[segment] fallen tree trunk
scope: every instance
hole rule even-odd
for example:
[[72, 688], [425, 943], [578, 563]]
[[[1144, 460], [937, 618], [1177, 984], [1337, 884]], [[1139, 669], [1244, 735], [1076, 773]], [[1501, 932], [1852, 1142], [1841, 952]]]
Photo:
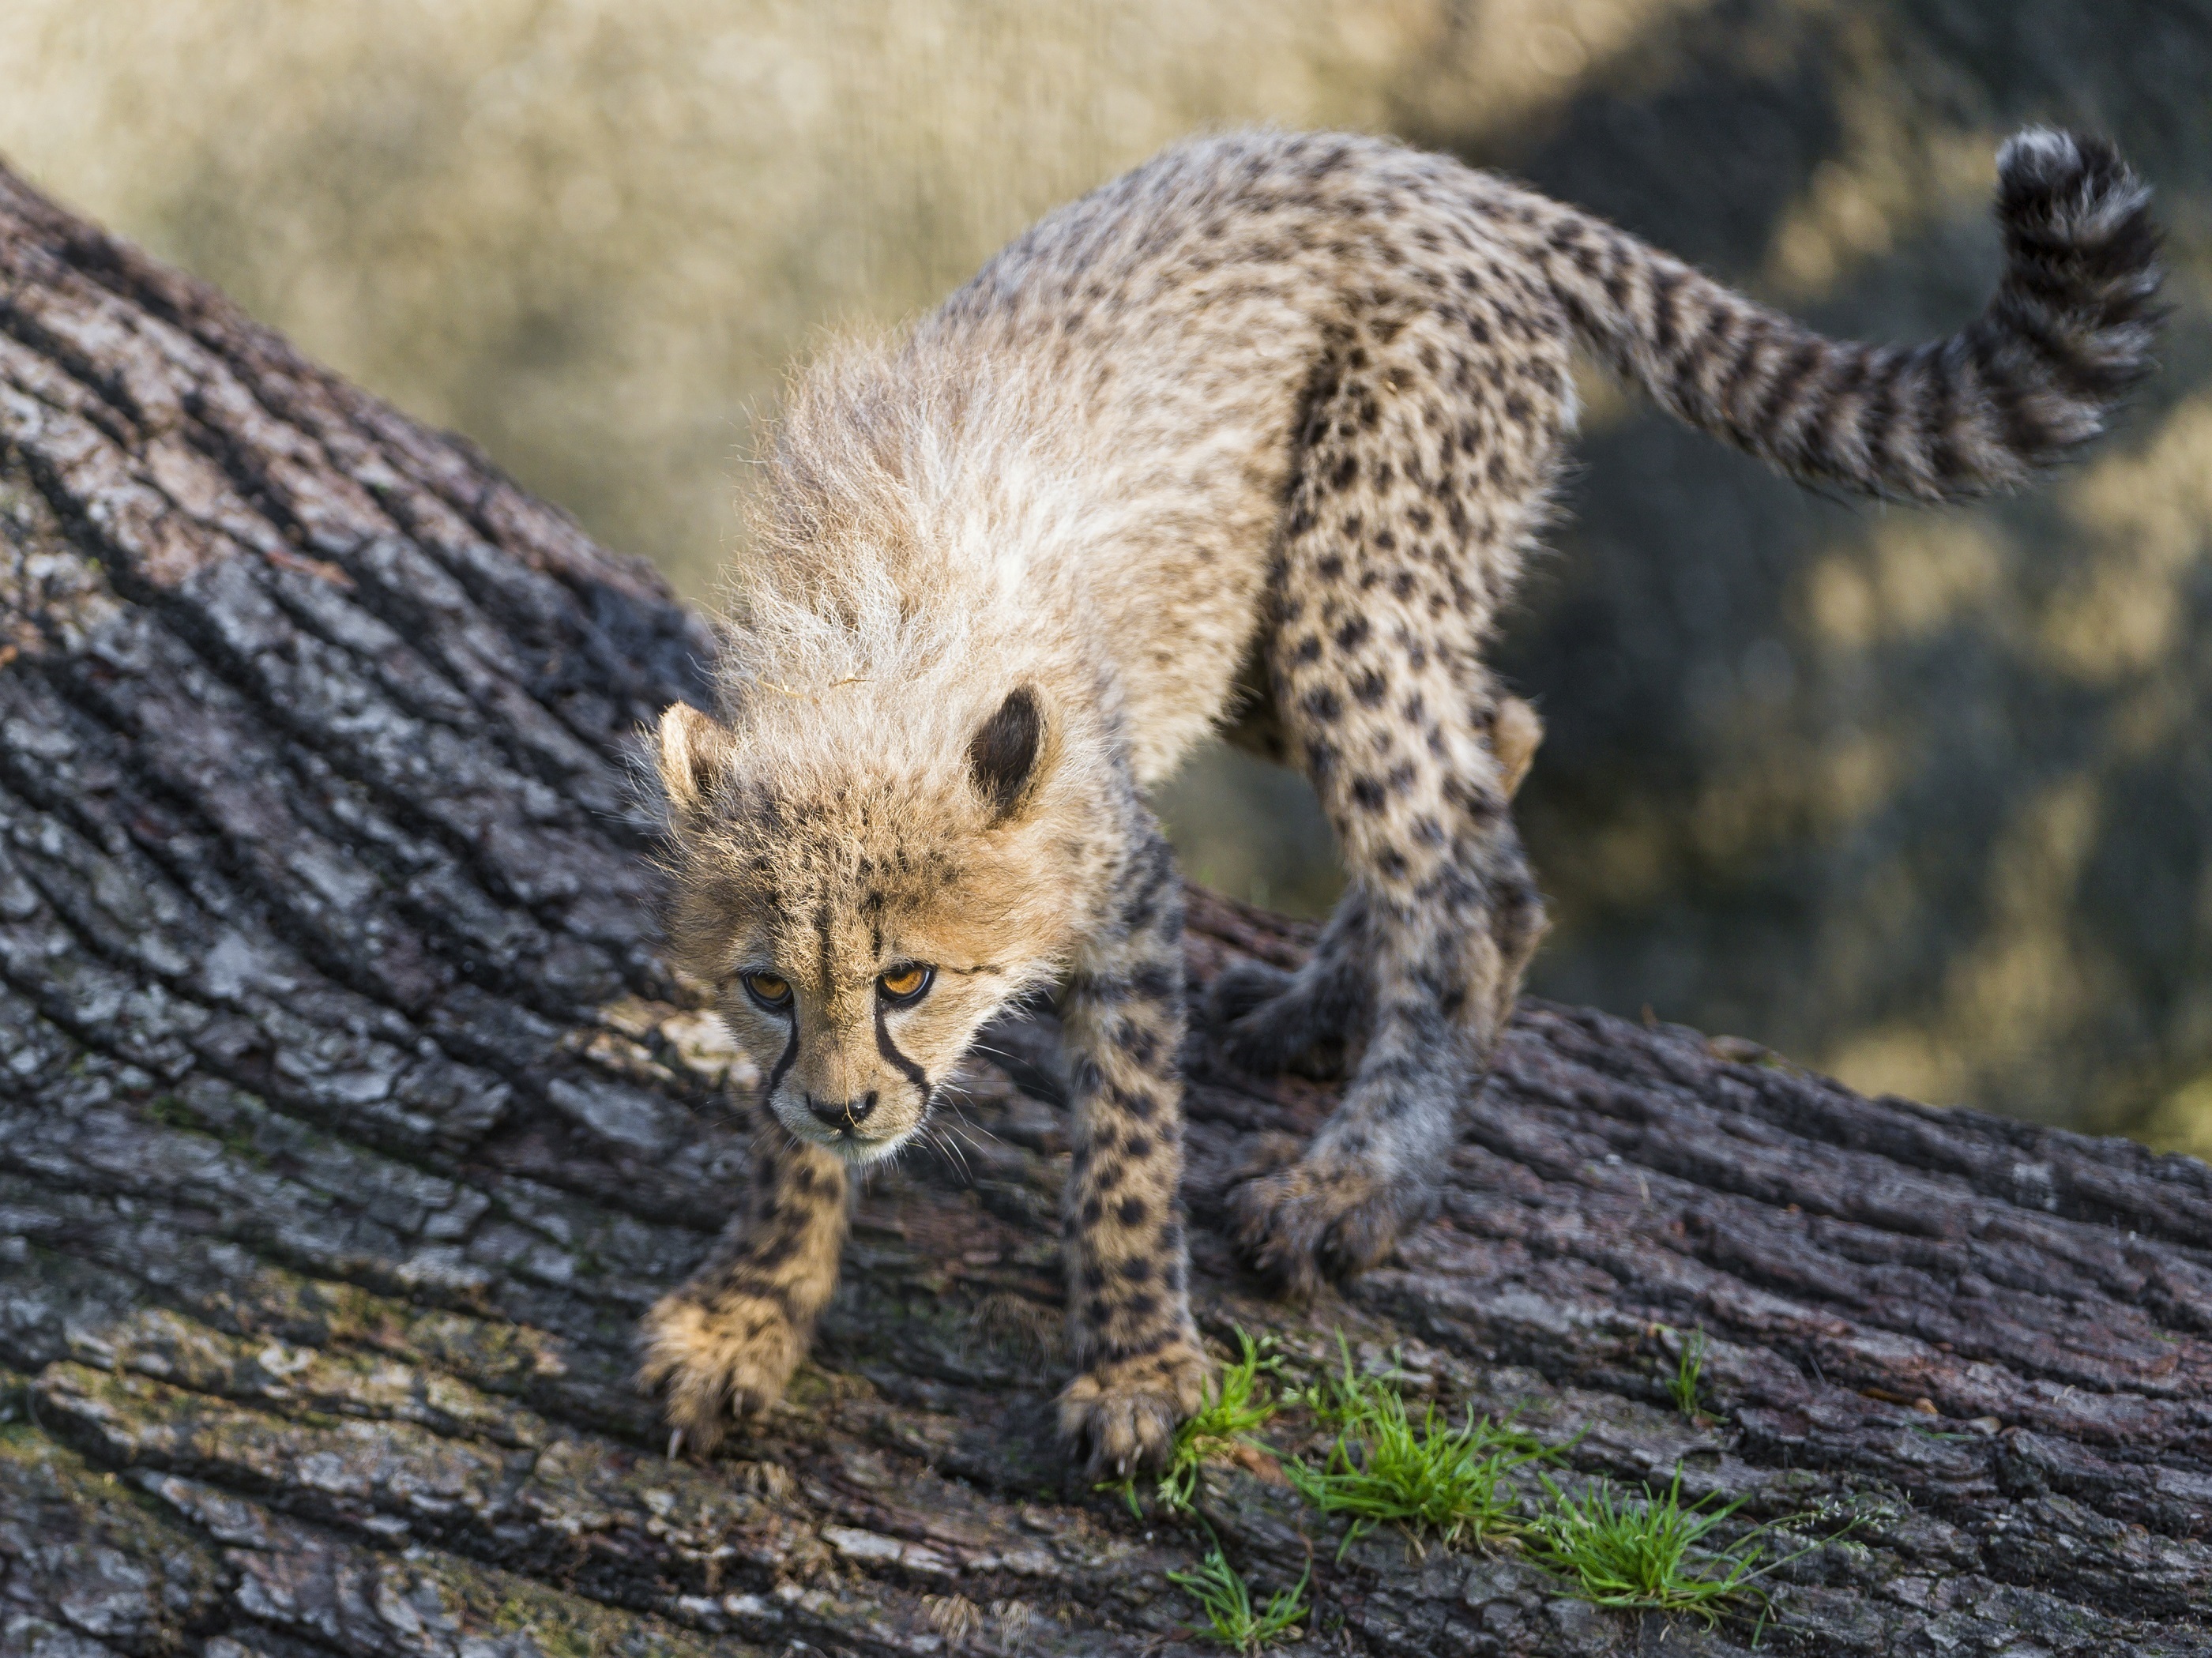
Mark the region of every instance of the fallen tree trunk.
[[[971, 1079], [964, 1163], [916, 1155], [869, 1183], [839, 1297], [789, 1400], [712, 1464], [675, 1463], [626, 1377], [635, 1317], [705, 1250], [747, 1157], [735, 1097], [755, 1073], [656, 958], [647, 847], [625, 811], [619, 747], [665, 701], [701, 696], [708, 637], [643, 566], [608, 556], [456, 440], [427, 432], [305, 361], [209, 292], [0, 178], [0, 1649], [11, 1654], [1161, 1653], [1194, 1614], [1164, 1574], [1196, 1563], [1202, 1532], [1073, 1480], [1050, 1442], [1060, 1298], [1054, 1213], [1066, 1157], [1048, 1012], [1000, 1028]], [[1508, 1411], [1558, 1449], [1566, 1485], [1600, 1475], [1746, 1499], [1721, 1534], [1792, 1514], [1808, 1540], [1859, 1523], [1771, 1579], [1764, 1644], [1818, 1652], [2184, 1653], [2212, 1649], [2212, 1172], [2134, 1147], [1853, 1095], [1753, 1048], [1557, 1006], [1529, 1005], [1467, 1121], [1443, 1213], [1346, 1297], [1296, 1310], [1261, 1297], [1210, 1228], [1219, 1189], [1256, 1134], [1310, 1129], [1329, 1090], [1194, 1061], [1190, 1169], [1197, 1306], [1210, 1336], [1271, 1333], [1294, 1380], [1352, 1358], [1451, 1410]], [[1200, 1507], [1231, 1560], [1265, 1593], [1314, 1568], [1304, 1651], [1427, 1654], [1735, 1651], [1755, 1632], [1751, 1604], [1717, 1627], [1593, 1608], [1512, 1550], [1425, 1549], [1386, 1529], [1350, 1546], [1257, 1455], [1208, 1471]], [[1298, 929], [1194, 892], [1191, 964], [1202, 979], [1235, 951], [1295, 961]], [[1692, 1330], [1710, 1339], [1698, 1408], [1686, 1415], [1665, 1387]], [[1295, 1408], [1275, 1425], [1288, 1453], [1313, 1425]]]

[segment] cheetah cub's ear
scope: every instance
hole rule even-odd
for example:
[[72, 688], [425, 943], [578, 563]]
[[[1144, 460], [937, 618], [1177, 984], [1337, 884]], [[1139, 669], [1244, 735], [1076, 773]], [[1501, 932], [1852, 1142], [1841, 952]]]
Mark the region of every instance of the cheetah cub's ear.
[[967, 753], [971, 780], [992, 811], [994, 825], [1018, 817], [1035, 795], [1038, 783], [1049, 769], [1054, 737], [1036, 691], [1024, 684], [1010, 692], [994, 712], [981, 723], [969, 740]]
[[662, 793], [667, 805], [670, 827], [680, 829], [698, 823], [706, 814], [711, 799], [715, 776], [727, 754], [728, 733], [716, 720], [680, 701], [665, 708], [655, 727], [656, 757]]

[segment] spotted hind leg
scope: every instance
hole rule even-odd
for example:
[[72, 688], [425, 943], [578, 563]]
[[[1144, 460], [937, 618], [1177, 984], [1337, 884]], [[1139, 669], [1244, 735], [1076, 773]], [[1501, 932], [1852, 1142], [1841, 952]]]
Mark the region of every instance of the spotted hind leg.
[[[1232, 963], [1216, 978], [1206, 998], [1206, 1014], [1224, 1054], [1241, 1068], [1262, 1075], [1286, 1070], [1313, 1077], [1341, 1076], [1353, 1045], [1364, 1038], [1370, 1018], [1370, 938], [1365, 890], [1356, 885], [1346, 891], [1304, 964], [1291, 971], [1247, 958]], [[1531, 705], [1516, 696], [1500, 695], [1486, 737], [1509, 799], [1528, 771], [1542, 735], [1541, 723]]]
[[[1365, 1048], [1340, 1106], [1295, 1164], [1243, 1181], [1231, 1195], [1234, 1236], [1252, 1266], [1297, 1292], [1310, 1291], [1322, 1277], [1349, 1278], [1383, 1260], [1404, 1230], [1431, 1212], [1449, 1157], [1459, 1107], [1477, 1084], [1503, 1027], [1542, 924], [1541, 905], [1506, 811], [1503, 768], [1469, 754], [1457, 768], [1428, 774], [1433, 810], [1396, 823], [1382, 808], [1361, 805], [1375, 793], [1354, 782], [1341, 792], [1352, 812], [1373, 811], [1375, 833], [1346, 840], [1373, 854], [1346, 908], [1360, 917], [1371, 1006]], [[1421, 768], [1404, 792], [1418, 797]]]
[[1469, 354], [1467, 314], [1435, 309], [1370, 319], [1310, 408], [1281, 544], [1270, 659], [1273, 698], [1291, 744], [1336, 830], [1351, 888], [1316, 963], [1251, 1000], [1257, 975], [1239, 974], [1218, 1004], [1250, 1058], [1278, 1054], [1303, 1020], [1317, 1026], [1334, 1008], [1362, 1015], [1365, 1043], [1340, 1106], [1295, 1163], [1242, 1181], [1230, 1193], [1233, 1236], [1252, 1265], [1296, 1291], [1364, 1270], [1385, 1257], [1405, 1229], [1432, 1208], [1452, 1151], [1458, 1110], [1488, 1062], [1542, 926], [1542, 908], [1508, 810], [1538, 733], [1532, 713], [1500, 693], [1480, 652], [1540, 517], [1566, 403], [1564, 349], [1478, 362]]

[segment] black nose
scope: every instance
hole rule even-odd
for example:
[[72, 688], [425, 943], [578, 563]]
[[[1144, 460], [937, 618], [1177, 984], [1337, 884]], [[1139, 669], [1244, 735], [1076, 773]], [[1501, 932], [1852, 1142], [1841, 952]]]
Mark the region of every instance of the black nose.
[[806, 1102], [811, 1114], [825, 1125], [834, 1128], [856, 1127], [872, 1114], [878, 1103], [878, 1091], [871, 1090], [860, 1098], [840, 1103], [818, 1102], [811, 1095], [806, 1096]]

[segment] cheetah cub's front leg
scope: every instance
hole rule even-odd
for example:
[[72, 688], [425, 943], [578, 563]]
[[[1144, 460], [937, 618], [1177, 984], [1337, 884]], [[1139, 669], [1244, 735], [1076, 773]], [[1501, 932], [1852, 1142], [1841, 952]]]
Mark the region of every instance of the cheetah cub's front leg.
[[753, 1414], [780, 1398], [809, 1344], [815, 1319], [834, 1291], [847, 1220], [847, 1178], [843, 1163], [829, 1150], [795, 1139], [763, 1109], [754, 1143], [753, 1189], [749, 1201], [690, 1280], [658, 1302], [642, 1322], [638, 1385], [661, 1398], [672, 1429], [671, 1455], [685, 1447], [704, 1455], [716, 1447], [732, 1418]]
[[1178, 1189], [1182, 1161], [1182, 1093], [1178, 1060], [1185, 1024], [1181, 891], [1170, 850], [1157, 825], [1148, 823], [1116, 896], [1112, 919], [1070, 980], [1062, 1010], [1073, 1096], [1075, 1146], [1063, 1218], [1071, 1327], [1079, 1373], [1060, 1395], [1060, 1429], [1096, 1473], [1121, 1474], [1166, 1461], [1178, 1424], [1199, 1409], [1209, 1367], [1188, 1310], [1187, 1248]]

